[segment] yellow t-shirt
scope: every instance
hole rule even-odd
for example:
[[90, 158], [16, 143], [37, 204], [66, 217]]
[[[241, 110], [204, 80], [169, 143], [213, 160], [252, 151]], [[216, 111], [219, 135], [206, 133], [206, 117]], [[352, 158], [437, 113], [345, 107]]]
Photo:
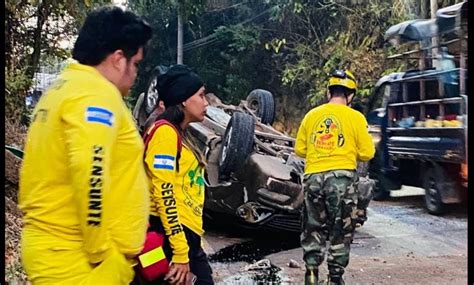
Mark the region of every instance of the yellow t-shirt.
[[367, 121], [361, 113], [345, 105], [328, 103], [315, 108], [309, 111], [304, 117], [297, 134], [295, 149], [295, 153], [299, 156], [306, 159], [305, 174], [322, 172], [331, 170], [342, 169], [346, 169], [355, 170], [357, 161], [368, 161], [374, 156], [375, 150], [371, 137], [368, 131]]
[[20, 178], [19, 207], [24, 213], [24, 226], [28, 233], [34, 231], [47, 240], [49, 236], [52, 243], [74, 244], [82, 247], [92, 264], [103, 260], [113, 247], [123, 254], [137, 254], [141, 251], [145, 238], [149, 214], [149, 204], [148, 181], [142, 159], [144, 146], [130, 112], [126, 106], [118, 89], [101, 75], [95, 68], [73, 62], [59, 76], [41, 98], [34, 110], [32, 122], [29, 128]]
[[193, 153], [187, 146], [183, 144], [179, 160], [179, 172], [176, 171], [176, 167], [178, 147], [178, 136], [175, 130], [169, 125], [161, 125], [157, 129], [150, 140], [146, 152], [145, 161], [147, 168], [147, 172], [152, 181], [153, 186], [151, 190], [151, 214], [160, 218], [173, 250], [173, 262], [180, 263], [185, 263], [189, 261], [188, 254], [189, 249], [187, 243], [186, 238], [181, 226], [184, 225], [200, 236], [204, 233], [202, 226], [202, 217], [205, 191], [204, 178], [204, 168], [200, 166], [198, 161]]

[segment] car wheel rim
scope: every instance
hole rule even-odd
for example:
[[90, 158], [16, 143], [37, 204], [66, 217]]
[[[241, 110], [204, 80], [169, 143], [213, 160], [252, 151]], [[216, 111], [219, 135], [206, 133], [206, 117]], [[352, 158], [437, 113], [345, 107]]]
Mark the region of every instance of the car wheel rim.
[[157, 79], [155, 76], [155, 79], [151, 82], [149, 87], [148, 90], [148, 94], [152, 95], [151, 94], [155, 95], [157, 93], [156, 88], [157, 83]]
[[259, 106], [258, 102], [259, 101], [253, 100], [249, 102], [249, 106], [248, 106], [251, 111], [256, 114], [258, 112], [259, 108]]

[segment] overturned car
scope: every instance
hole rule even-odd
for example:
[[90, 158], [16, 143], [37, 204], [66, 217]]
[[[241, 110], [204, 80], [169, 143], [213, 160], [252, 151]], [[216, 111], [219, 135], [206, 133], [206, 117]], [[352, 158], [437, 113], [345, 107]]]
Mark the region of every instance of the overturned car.
[[191, 132], [207, 149], [207, 193], [205, 209], [209, 215], [220, 213], [230, 214], [248, 226], [262, 226], [281, 230], [300, 231], [300, 212], [304, 197], [302, 189], [301, 176], [304, 166], [303, 160], [295, 156], [293, 152], [294, 139], [278, 132], [269, 126], [260, 122], [261, 118], [254, 115], [260, 110], [269, 107], [269, 105], [260, 105], [254, 109], [249, 108], [252, 96], [271, 98], [270, 103], [273, 104], [273, 99], [268, 91], [262, 90], [255, 90], [250, 93], [249, 98], [236, 107], [224, 105], [216, 98], [209, 98], [214, 105], [208, 107], [207, 118], [201, 123], [194, 124], [191, 128]]

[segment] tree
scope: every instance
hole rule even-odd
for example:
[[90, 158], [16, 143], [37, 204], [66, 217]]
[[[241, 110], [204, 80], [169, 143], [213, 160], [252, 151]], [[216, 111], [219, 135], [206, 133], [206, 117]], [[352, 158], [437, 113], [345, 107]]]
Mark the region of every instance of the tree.
[[5, 59], [6, 67], [5, 71], [6, 85], [6, 116], [16, 117], [25, 110], [24, 99], [26, 92], [32, 83], [32, 79], [38, 67], [41, 57], [47, 55], [54, 56], [65, 59], [69, 56], [69, 51], [61, 47], [61, 41], [68, 41], [75, 37], [87, 14], [90, 10], [100, 5], [112, 2], [109, 0], [85, 1], [59, 0], [61, 1], [45, 0], [32, 1], [22, 0], [6, 0], [5, 5]]
[[[216, 94], [228, 103], [237, 103], [255, 88], [269, 89], [275, 96], [277, 101], [277, 120], [288, 122], [286, 129], [294, 132], [303, 114], [311, 107], [323, 103], [329, 73], [336, 68], [349, 68], [355, 72], [359, 83], [358, 97], [364, 100], [370, 93], [377, 79], [385, 72], [393, 71], [400, 67], [399, 63], [385, 60], [387, 53], [383, 37], [384, 33], [388, 27], [403, 20], [408, 19], [406, 6], [401, 5], [397, 11], [391, 8], [406, 0], [333, 1], [319, 0], [278, 0], [256, 1], [232, 1], [211, 1], [213, 7], [200, 4], [199, 8], [187, 13], [184, 28], [184, 62], [194, 68], [203, 78], [206, 83], [208, 91]], [[176, 1], [144, 1], [134, 0], [131, 7], [148, 18], [159, 38], [154, 39], [145, 60], [139, 80], [132, 93], [134, 97], [144, 90], [152, 69], [156, 64], [171, 64], [175, 63], [176, 47], [177, 8]]]
[[286, 15], [283, 23], [291, 28], [293, 34], [285, 38], [285, 43], [280, 49], [283, 54], [277, 66], [281, 71], [283, 85], [305, 89], [312, 105], [320, 104], [324, 99], [326, 82], [331, 71], [336, 68], [348, 68], [354, 71], [359, 82], [360, 94], [366, 96], [373, 85], [374, 78], [380, 75], [383, 69], [384, 62], [383, 33], [392, 24], [388, 1], [370, 1], [366, 4], [344, 5], [337, 2], [309, 1], [289, 1], [289, 3], [280, 6], [280, 10], [276, 17], [282, 14]]
[[[176, 64], [177, 52], [177, 24], [178, 7], [181, 8], [184, 29], [191, 24], [189, 21], [192, 16], [201, 12], [205, 7], [205, 0], [196, 1], [184, 0], [151, 0], [147, 1], [139, 0], [129, 0], [128, 3], [129, 8], [146, 19], [148, 23], [152, 26], [154, 35], [147, 48], [145, 58], [140, 68], [137, 81], [131, 91], [131, 96], [130, 103], [133, 104], [140, 93], [144, 91], [150, 78], [150, 74], [154, 67], [160, 64], [169, 65]], [[184, 41], [189, 40], [189, 34], [184, 33]]]
[[[207, 85], [207, 90], [215, 93], [228, 102], [237, 102], [253, 88], [257, 86], [256, 81], [266, 76], [269, 72], [262, 72], [263, 67], [258, 65], [263, 61], [264, 54], [271, 55], [261, 48], [260, 33], [255, 22], [246, 21], [253, 18], [267, 8], [265, 4], [253, 4], [240, 2], [235, 4], [231, 1], [212, 1], [205, 5], [207, 1], [184, 1], [185, 18], [184, 23], [184, 62], [195, 69], [203, 78]], [[137, 83], [132, 91], [132, 97], [135, 97], [146, 88], [152, 68], [158, 64], [174, 64], [176, 52], [177, 6], [175, 1], [129, 1], [130, 8], [145, 17], [152, 26], [157, 37], [152, 40]], [[256, 21], [262, 18], [257, 17]]]

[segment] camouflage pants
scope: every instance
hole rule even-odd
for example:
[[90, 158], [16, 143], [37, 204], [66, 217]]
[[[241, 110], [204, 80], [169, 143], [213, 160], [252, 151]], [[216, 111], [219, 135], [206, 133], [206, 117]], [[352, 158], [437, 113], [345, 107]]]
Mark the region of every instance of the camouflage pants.
[[357, 182], [355, 187], [357, 188], [356, 190], [358, 193], [358, 199], [357, 208], [360, 209], [366, 209], [372, 199], [373, 195], [373, 189], [375, 182], [371, 179], [367, 177], [359, 177], [358, 182]]
[[301, 235], [301, 243], [304, 254], [304, 260], [307, 268], [312, 269], [318, 267], [324, 260], [326, 249], [326, 241], [330, 242], [327, 261], [330, 275], [335, 276], [341, 276], [344, 272], [344, 268], [348, 265], [351, 239], [355, 226], [357, 194], [353, 184], [357, 179], [357, 175], [355, 171], [345, 170], [335, 170], [331, 171], [305, 175], [304, 182], [305, 200], [303, 214], [303, 231]]
[[358, 180], [355, 184], [356, 190], [358, 193], [358, 199], [357, 208], [365, 210], [368, 206], [373, 196], [373, 189], [375, 185], [375, 181], [369, 178], [368, 171], [369, 166], [368, 162], [358, 162], [357, 166], [357, 170]]

